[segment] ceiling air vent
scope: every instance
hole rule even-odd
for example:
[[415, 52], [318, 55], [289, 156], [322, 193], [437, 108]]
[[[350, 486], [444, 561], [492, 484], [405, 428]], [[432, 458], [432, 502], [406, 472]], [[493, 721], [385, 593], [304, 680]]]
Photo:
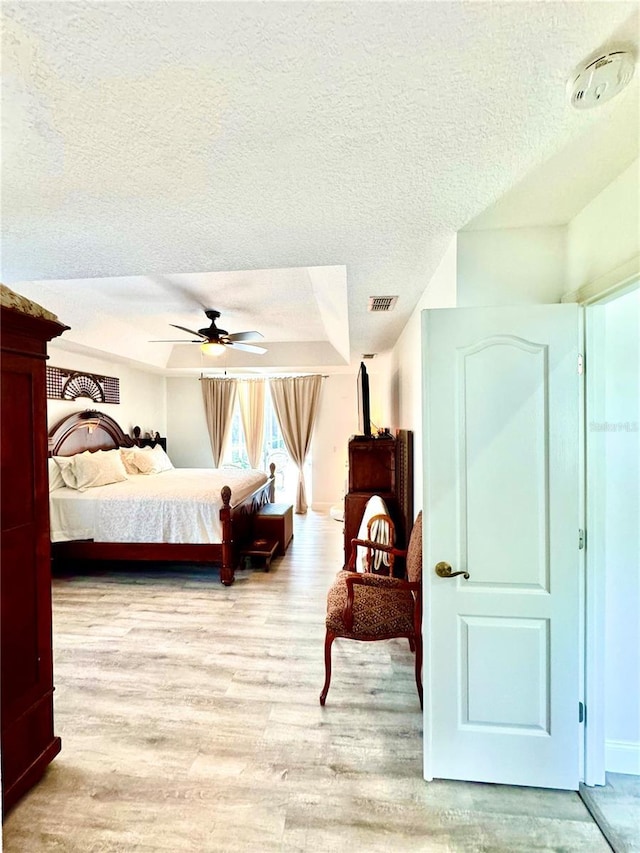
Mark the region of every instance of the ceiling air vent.
[[394, 308], [398, 298], [398, 296], [372, 296], [374, 297], [369, 297], [368, 310], [374, 312], [386, 312], [390, 311]]
[[365, 360], [370, 360], [375, 358], [377, 354], [378, 353], [363, 353], [362, 355], [362, 359]]

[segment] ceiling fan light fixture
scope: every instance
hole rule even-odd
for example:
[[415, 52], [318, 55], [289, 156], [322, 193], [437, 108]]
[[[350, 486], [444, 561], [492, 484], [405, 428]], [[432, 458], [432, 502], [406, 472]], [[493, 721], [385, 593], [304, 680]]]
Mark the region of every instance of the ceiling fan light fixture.
[[221, 313], [213, 309], [208, 309], [204, 312], [211, 322], [210, 326], [197, 331], [178, 324], [169, 324], [170, 326], [190, 335], [197, 336], [193, 340], [185, 340], [153, 341], [158, 342], [199, 344], [202, 353], [209, 356], [220, 357], [227, 347], [232, 347], [239, 351], [249, 352], [255, 354], [264, 354], [268, 350], [248, 342], [262, 339], [263, 335], [257, 331], [246, 331], [230, 334], [226, 331], [217, 327], [215, 321]]
[[225, 349], [225, 345], [221, 343], [213, 341], [209, 341], [201, 344], [201, 351], [206, 355], [214, 356], [218, 357], [222, 355]]

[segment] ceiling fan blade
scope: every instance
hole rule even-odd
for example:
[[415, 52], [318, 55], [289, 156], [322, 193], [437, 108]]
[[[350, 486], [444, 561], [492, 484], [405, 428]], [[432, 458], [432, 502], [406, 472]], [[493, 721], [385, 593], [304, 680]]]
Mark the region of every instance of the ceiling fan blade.
[[231, 341], [226, 345], [229, 345], [235, 349], [253, 353], [258, 354], [263, 354], [267, 352], [265, 348], [257, 346], [250, 344], [238, 343]]
[[167, 276], [157, 275], [151, 278], [156, 284], [168, 293], [172, 295], [179, 293], [186, 297], [189, 303], [193, 305], [199, 305], [204, 311], [207, 307], [195, 290], [183, 283], [173, 280]]
[[233, 342], [241, 342], [258, 340], [263, 339], [264, 336], [260, 333], [256, 331], [244, 331], [246, 332], [233, 333], [225, 336], [226, 339]]
[[203, 343], [202, 338], [196, 340], [172, 339], [158, 339], [147, 341], [150, 342], [160, 342], [181, 343], [196, 343], [200, 344]]
[[168, 324], [173, 327], [177, 328], [190, 334], [197, 335], [198, 335], [202, 338], [206, 338], [205, 334], [204, 336], [200, 331], [193, 330], [179, 325], [173, 324]]

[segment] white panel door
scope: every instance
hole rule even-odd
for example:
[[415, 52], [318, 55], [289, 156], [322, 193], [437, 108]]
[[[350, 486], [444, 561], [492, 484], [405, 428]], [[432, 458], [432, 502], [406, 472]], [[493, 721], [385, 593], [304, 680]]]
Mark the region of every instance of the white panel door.
[[[423, 311], [425, 574], [425, 777], [577, 789], [579, 778], [579, 420], [578, 346], [580, 338], [580, 309], [574, 305], [534, 305], [513, 307]], [[434, 570], [442, 562], [470, 576], [441, 577]]]

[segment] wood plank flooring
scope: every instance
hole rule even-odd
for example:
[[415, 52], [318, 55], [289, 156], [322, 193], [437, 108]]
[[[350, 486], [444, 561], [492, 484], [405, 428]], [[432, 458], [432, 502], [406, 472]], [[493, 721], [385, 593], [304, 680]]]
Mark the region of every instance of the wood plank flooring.
[[4, 825], [5, 853], [154, 851], [350, 851], [564, 851], [606, 852], [610, 849], [576, 793], [422, 780], [422, 721], [413, 675], [413, 660], [405, 641], [365, 644], [337, 640], [334, 646], [334, 676], [325, 709], [317, 702], [323, 679], [325, 593], [341, 563], [341, 526], [326, 515], [311, 512], [294, 518], [295, 536], [285, 557], [274, 559], [270, 572], [243, 570], [232, 588], [221, 587], [216, 571], [180, 569], [92, 572], [54, 579], [55, 715], [63, 750], [43, 779], [9, 814]]
[[640, 853], [640, 776], [606, 772], [606, 785], [589, 787], [581, 785], [580, 792], [583, 800], [610, 844], [615, 853]]

